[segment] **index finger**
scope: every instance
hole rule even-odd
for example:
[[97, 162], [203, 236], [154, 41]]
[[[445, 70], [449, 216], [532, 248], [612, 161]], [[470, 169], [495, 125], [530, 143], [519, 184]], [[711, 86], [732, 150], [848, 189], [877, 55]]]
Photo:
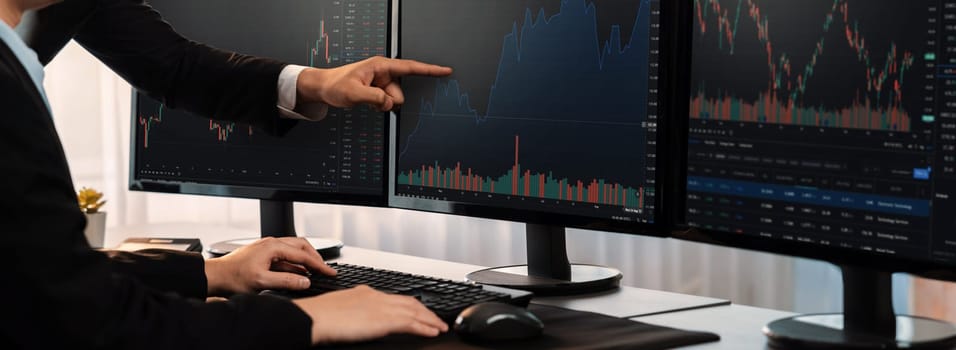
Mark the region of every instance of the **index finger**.
[[299, 249], [305, 251], [307, 256], [305, 260], [296, 262], [297, 263], [304, 265], [311, 270], [316, 271], [329, 276], [334, 276], [338, 273], [334, 269], [327, 265], [322, 257], [308, 241], [307, 239], [299, 237], [285, 237], [278, 240], [283, 243]]
[[387, 60], [387, 68], [390, 74], [394, 77], [399, 77], [409, 75], [434, 76], [436, 77], [449, 76], [452, 72], [452, 68], [436, 65], [423, 63], [415, 60], [399, 59]]

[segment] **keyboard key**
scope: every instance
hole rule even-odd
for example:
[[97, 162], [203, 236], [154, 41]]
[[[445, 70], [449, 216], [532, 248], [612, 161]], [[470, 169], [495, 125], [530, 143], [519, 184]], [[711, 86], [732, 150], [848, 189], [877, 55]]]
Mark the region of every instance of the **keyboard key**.
[[334, 263], [328, 265], [337, 270], [338, 274], [334, 277], [317, 274], [310, 276], [312, 282], [310, 288], [305, 291], [275, 291], [280, 295], [285, 295], [289, 297], [301, 297], [350, 288], [360, 285], [365, 285], [385, 293], [408, 295], [416, 298], [447, 322], [453, 322], [458, 313], [466, 307], [481, 302], [489, 301], [512, 302], [510, 295], [485, 290], [481, 285], [460, 281], [456, 281], [362, 266]]

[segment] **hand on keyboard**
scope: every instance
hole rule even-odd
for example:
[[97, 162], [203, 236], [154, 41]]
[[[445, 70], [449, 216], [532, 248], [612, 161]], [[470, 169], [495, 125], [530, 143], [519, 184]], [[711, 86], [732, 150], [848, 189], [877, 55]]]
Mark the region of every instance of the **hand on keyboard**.
[[409, 296], [389, 294], [378, 291], [366, 286], [359, 286], [354, 288], [325, 293], [318, 296], [292, 300], [293, 302], [305, 311], [312, 319], [312, 344], [323, 344], [343, 342], [354, 342], [375, 339], [391, 334], [402, 333], [432, 337], [448, 330], [448, 326], [431, 311], [414, 298]]
[[338, 271], [335, 276], [312, 274], [310, 288], [303, 290], [280, 290], [266, 291], [270, 294], [293, 298], [307, 297], [325, 293], [349, 289], [358, 286], [368, 286], [383, 293], [413, 296], [447, 323], [452, 323], [461, 311], [469, 306], [482, 302], [495, 301], [524, 306], [531, 300], [531, 293], [444, 279], [349, 264], [330, 263], [329, 266]]
[[265, 238], [243, 247], [223, 257], [206, 260], [205, 268], [208, 284], [208, 292], [210, 296], [221, 296], [242, 293], [256, 292], [260, 290], [278, 288], [293, 290], [301, 290], [309, 287], [310, 281], [304, 274], [311, 270], [314, 275], [335, 275], [336, 271], [328, 266], [306, 239], [292, 237]]

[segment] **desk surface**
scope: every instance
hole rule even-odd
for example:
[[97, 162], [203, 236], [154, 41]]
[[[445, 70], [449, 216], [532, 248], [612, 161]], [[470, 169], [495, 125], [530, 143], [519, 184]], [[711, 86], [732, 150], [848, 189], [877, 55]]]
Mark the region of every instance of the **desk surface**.
[[[536, 298], [531, 302], [560, 306], [572, 309], [600, 313], [620, 317], [627, 317], [636, 321], [682, 329], [714, 332], [722, 337], [722, 341], [689, 347], [702, 350], [721, 349], [757, 349], [765, 347], [766, 340], [761, 331], [762, 327], [771, 321], [793, 315], [787, 312], [739, 305], [732, 305], [725, 301], [718, 299], [628, 287], [622, 287], [619, 291], [581, 297]], [[353, 247], [344, 247], [338, 262], [358, 264], [450, 279], [459, 280], [467, 273], [482, 268], [479, 266], [443, 261]], [[644, 315], [635, 317], [627, 315]]]
[[[622, 287], [619, 291], [581, 297], [536, 298], [531, 302], [560, 306], [572, 309], [600, 313], [618, 317], [627, 317], [636, 321], [682, 329], [708, 331], [721, 335], [722, 341], [689, 347], [702, 350], [719, 349], [756, 349], [765, 347], [766, 340], [761, 331], [762, 327], [771, 321], [793, 315], [787, 312], [730, 304], [724, 300], [681, 294], [627, 287]], [[342, 251], [342, 257], [334, 261], [358, 264], [458, 280], [467, 273], [482, 267], [478, 266], [345, 246]], [[644, 315], [634, 317], [624, 315]]]
[[762, 332], [763, 326], [775, 320], [795, 315], [789, 312], [738, 305], [734, 304], [709, 308], [631, 318], [633, 320], [646, 323], [682, 329], [708, 331], [720, 335], [722, 341], [689, 347], [686, 349], [715, 350], [760, 349], [766, 348], [766, 339]]
[[[629, 287], [622, 287], [615, 291], [593, 295], [574, 297], [535, 297], [532, 302], [540, 304], [558, 306], [583, 311], [587, 311], [625, 318], [723, 305], [728, 305], [729, 301], [725, 300]], [[462, 280], [467, 273], [484, 268], [480, 266], [450, 262], [352, 247], [343, 247], [341, 257], [332, 261], [355, 264], [394, 270], [455, 280]]]
[[[714, 332], [722, 337], [722, 341], [691, 347], [691, 349], [756, 349], [765, 347], [766, 341], [760, 330], [763, 326], [773, 320], [793, 315], [787, 312], [731, 304], [724, 300], [622, 286], [618, 291], [580, 297], [534, 298], [533, 303], [553, 305], [579, 310], [600, 313], [618, 317], [626, 317], [636, 321], [682, 329]], [[342, 249], [342, 256], [334, 261], [375, 267], [456, 280], [460, 280], [469, 272], [484, 268], [479, 266], [424, 258], [347, 246]], [[205, 229], [192, 225], [169, 224], [113, 229], [107, 232], [106, 247], [114, 246], [126, 238], [138, 236], [165, 237], [200, 237], [205, 248], [217, 241], [249, 237], [249, 231], [229, 228]]]

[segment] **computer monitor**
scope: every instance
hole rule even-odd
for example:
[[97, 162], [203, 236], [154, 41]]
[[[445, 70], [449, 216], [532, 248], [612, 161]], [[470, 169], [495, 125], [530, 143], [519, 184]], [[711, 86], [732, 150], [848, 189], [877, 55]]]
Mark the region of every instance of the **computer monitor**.
[[[275, 136], [247, 125], [218, 121], [167, 108], [158, 101], [134, 91], [130, 186], [132, 190], [208, 195], [261, 199], [262, 236], [294, 236], [292, 201], [378, 206], [386, 205], [387, 143], [388, 118], [386, 114], [365, 106], [348, 109], [331, 109], [326, 118], [318, 122], [299, 122], [283, 136]], [[390, 0], [341, 0], [319, 1], [286, 0], [237, 2], [226, 0], [154, 0], [150, 2], [178, 32], [190, 39], [215, 47], [240, 53], [273, 58], [289, 63], [320, 68], [336, 67], [372, 56], [389, 55], [391, 10]]]
[[892, 308], [890, 272], [903, 272], [952, 281], [956, 280], [956, 74], [956, 7], [952, 2], [935, 0], [698, 0], [684, 2], [685, 22], [693, 52], [689, 79], [683, 79], [685, 103], [679, 105], [689, 128], [686, 145], [686, 206], [683, 221], [687, 230], [676, 234], [680, 238], [823, 260], [839, 265], [844, 275], [844, 313], [835, 315], [805, 315], [772, 323], [764, 329], [773, 346], [820, 347], [853, 346], [886, 348], [932, 346], [952, 348], [956, 335], [953, 325], [914, 317], [896, 316]]
[[622, 274], [615, 269], [569, 264], [565, 244], [565, 227], [661, 235], [664, 225], [661, 194], [669, 177], [657, 168], [658, 160], [667, 151], [656, 147], [663, 121], [657, 111], [661, 98], [658, 92], [660, 4], [655, 0], [594, 1], [590, 0], [403, 0], [399, 6], [399, 57], [452, 66], [455, 74], [448, 78], [407, 78], [402, 81], [406, 102], [393, 125], [389, 204], [393, 207], [522, 222], [527, 224], [528, 265], [478, 271], [467, 276], [468, 280], [550, 294], [587, 292], [617, 287]]

